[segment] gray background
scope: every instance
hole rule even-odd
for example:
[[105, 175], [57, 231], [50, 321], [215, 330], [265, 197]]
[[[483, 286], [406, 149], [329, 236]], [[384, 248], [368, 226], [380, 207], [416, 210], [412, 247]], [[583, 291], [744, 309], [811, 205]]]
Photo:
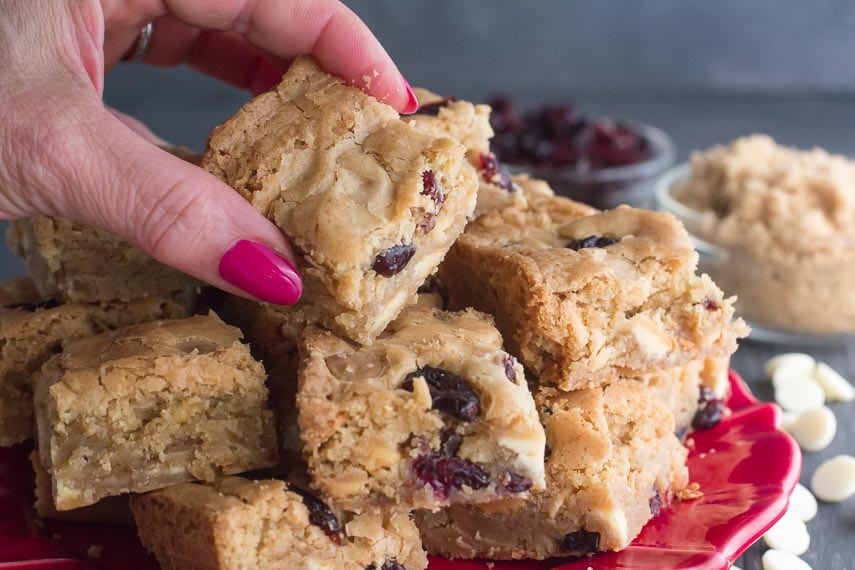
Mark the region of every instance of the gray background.
[[[348, 4], [372, 27], [411, 82], [443, 93], [479, 100], [502, 91], [528, 103], [573, 100], [590, 112], [633, 118], [661, 126], [675, 139], [681, 159], [692, 151], [751, 132], [767, 132], [786, 143], [805, 147], [817, 145], [855, 157], [855, 2], [823, 0], [591, 0], [587, 1], [449, 0], [351, 0]], [[145, 121], [163, 138], [201, 150], [208, 132], [247, 99], [246, 95], [183, 69], [164, 70], [124, 65], [108, 76], [105, 101]], [[840, 506], [822, 506], [819, 518], [808, 525], [814, 542], [805, 558], [817, 569], [855, 568], [855, 499]], [[839, 453], [855, 453], [855, 404], [834, 405], [841, 428], [832, 449], [805, 455], [805, 482], [819, 461]], [[768, 383], [763, 380], [762, 362], [783, 348], [745, 343], [733, 362], [761, 395], [769, 397]], [[855, 347], [811, 351], [850, 376], [855, 376]], [[0, 248], [0, 278], [23, 273], [22, 265], [4, 248]], [[760, 569], [758, 545], [740, 563], [743, 568]]]

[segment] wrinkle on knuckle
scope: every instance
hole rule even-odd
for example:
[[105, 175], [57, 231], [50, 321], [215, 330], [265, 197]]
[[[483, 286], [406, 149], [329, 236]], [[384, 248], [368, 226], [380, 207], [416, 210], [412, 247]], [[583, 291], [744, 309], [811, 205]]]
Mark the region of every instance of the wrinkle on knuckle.
[[158, 256], [171, 257], [176, 250], [191, 251], [199, 249], [208, 234], [212, 220], [207, 207], [209, 196], [193, 188], [190, 175], [176, 181], [162, 192], [141, 193], [135, 206], [137, 221], [134, 225], [136, 239], [141, 247]]

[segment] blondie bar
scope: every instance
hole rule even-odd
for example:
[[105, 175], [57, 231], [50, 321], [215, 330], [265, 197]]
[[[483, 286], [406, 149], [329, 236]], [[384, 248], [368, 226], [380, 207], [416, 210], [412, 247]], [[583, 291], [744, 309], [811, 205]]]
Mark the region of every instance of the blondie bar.
[[49, 360], [35, 379], [35, 401], [40, 457], [52, 477], [54, 503], [60, 511], [89, 505], [104, 497], [130, 492], [141, 492], [192, 480], [212, 480], [224, 474], [235, 474], [271, 465], [276, 462], [274, 421], [268, 407], [263, 366], [251, 357], [248, 347], [240, 342], [240, 330], [225, 324], [212, 314], [180, 320], [162, 321], [129, 327], [66, 343], [63, 352]]
[[8, 244], [14, 252], [23, 259], [29, 273], [42, 297], [57, 297], [65, 301], [82, 302], [98, 302], [134, 299], [151, 295], [168, 296], [185, 288], [198, 286], [198, 281], [151, 258], [124, 240], [105, 231], [60, 217], [39, 216], [11, 222], [7, 235]]
[[237, 477], [228, 477], [212, 485], [187, 483], [133, 497], [131, 504], [142, 543], [155, 554], [163, 568], [178, 570], [369, 570], [422, 570], [428, 564], [421, 546], [418, 531], [407, 512], [373, 512], [356, 515], [335, 511], [314, 496], [278, 480], [252, 481]]
[[299, 426], [312, 483], [325, 496], [352, 510], [394, 505], [399, 508], [435, 508], [452, 503], [489, 501], [504, 496], [525, 496], [529, 490], [543, 489], [544, 435], [520, 364], [502, 349], [502, 339], [489, 317], [470, 310], [454, 313], [410, 305], [371, 346], [361, 347], [321, 330], [309, 330], [300, 341], [301, 361], [297, 399]]
[[467, 149], [467, 161], [478, 177], [479, 185], [475, 214], [476, 217], [494, 209], [512, 205], [525, 208], [526, 203], [525, 196], [516, 181], [502, 165], [490, 150], [490, 139], [494, 134], [490, 124], [490, 106], [482, 104], [477, 105], [450, 97], [445, 98], [422, 88], [416, 88], [415, 91], [420, 104], [418, 111], [405, 119], [419, 128], [437, 137], [448, 137], [462, 144]]
[[34, 509], [39, 519], [98, 524], [123, 525], [133, 525], [134, 521], [129, 506], [129, 497], [126, 495], [107, 497], [92, 505], [72, 510], [58, 511], [53, 502], [51, 480], [50, 475], [42, 465], [38, 452], [34, 451], [30, 455], [35, 477], [35, 496]]
[[684, 228], [671, 215], [623, 207], [603, 213], [564, 198], [544, 196], [534, 201], [528, 209], [508, 208], [488, 213], [472, 223], [448, 254], [438, 273], [449, 292], [449, 308], [471, 307], [492, 314], [510, 349], [540, 381], [570, 390], [593, 386], [622, 377], [631, 377], [683, 365], [697, 359], [727, 356], [736, 349], [736, 339], [748, 330], [741, 321], [733, 321], [733, 305], [707, 276], [696, 276], [697, 255]]
[[297, 58], [277, 88], [252, 100], [212, 134], [201, 165], [240, 192], [253, 206], [279, 226], [295, 248], [304, 285], [302, 300], [285, 314], [299, 326], [308, 323], [319, 324], [362, 343], [370, 343], [398, 313], [428, 275], [433, 272], [473, 212], [478, 184], [465, 162], [463, 146], [448, 138], [437, 138], [401, 120], [392, 108], [324, 72], [310, 58]]
[[34, 436], [32, 376], [48, 358], [59, 351], [63, 341], [81, 338], [126, 325], [160, 319], [184, 316], [183, 309], [172, 301], [156, 296], [125, 303], [115, 302], [102, 305], [86, 305], [74, 303], [61, 305], [52, 299], [41, 300], [31, 282], [27, 278], [0, 283], [0, 445], [5, 446], [24, 441]]
[[686, 451], [674, 434], [674, 420], [670, 412], [643, 383], [633, 380], [621, 380], [606, 386], [566, 392], [550, 387], [540, 388], [535, 397], [547, 436], [546, 491], [524, 500], [508, 499], [484, 505], [455, 505], [436, 512], [418, 511], [416, 519], [428, 552], [452, 558], [537, 559], [623, 549], [630, 543], [646, 522], [656, 515], [687, 482]]

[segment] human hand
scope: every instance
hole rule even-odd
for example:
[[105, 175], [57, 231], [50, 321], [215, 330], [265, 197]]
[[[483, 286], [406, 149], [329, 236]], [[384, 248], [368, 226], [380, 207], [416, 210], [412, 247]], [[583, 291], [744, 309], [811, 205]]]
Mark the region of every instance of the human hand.
[[154, 32], [145, 62], [157, 65], [183, 64], [256, 94], [276, 85], [292, 56], [311, 53], [327, 71], [345, 78], [402, 112], [415, 112], [419, 102], [383, 48], [357, 16], [336, 0], [102, 0], [50, 1], [11, 0], [0, 5], [0, 219], [15, 219], [40, 213], [59, 215], [107, 230], [128, 240], [156, 259], [228, 291], [280, 304], [296, 303], [302, 288], [290, 247], [281, 232], [234, 191], [209, 174], [156, 147], [160, 140], [138, 121], [107, 109], [102, 102], [104, 75], [131, 48], [144, 24], [154, 21]]

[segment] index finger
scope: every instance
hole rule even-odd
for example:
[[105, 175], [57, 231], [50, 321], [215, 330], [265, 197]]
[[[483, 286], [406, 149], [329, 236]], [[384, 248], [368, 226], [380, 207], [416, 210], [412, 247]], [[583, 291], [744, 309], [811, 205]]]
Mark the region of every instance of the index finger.
[[383, 47], [359, 17], [337, 0], [164, 0], [164, 4], [175, 17], [189, 24], [203, 28], [238, 32], [254, 45], [278, 57], [289, 58], [302, 54], [313, 54], [324, 69], [349, 81], [375, 97], [402, 112], [415, 112], [418, 103], [409, 86]]

